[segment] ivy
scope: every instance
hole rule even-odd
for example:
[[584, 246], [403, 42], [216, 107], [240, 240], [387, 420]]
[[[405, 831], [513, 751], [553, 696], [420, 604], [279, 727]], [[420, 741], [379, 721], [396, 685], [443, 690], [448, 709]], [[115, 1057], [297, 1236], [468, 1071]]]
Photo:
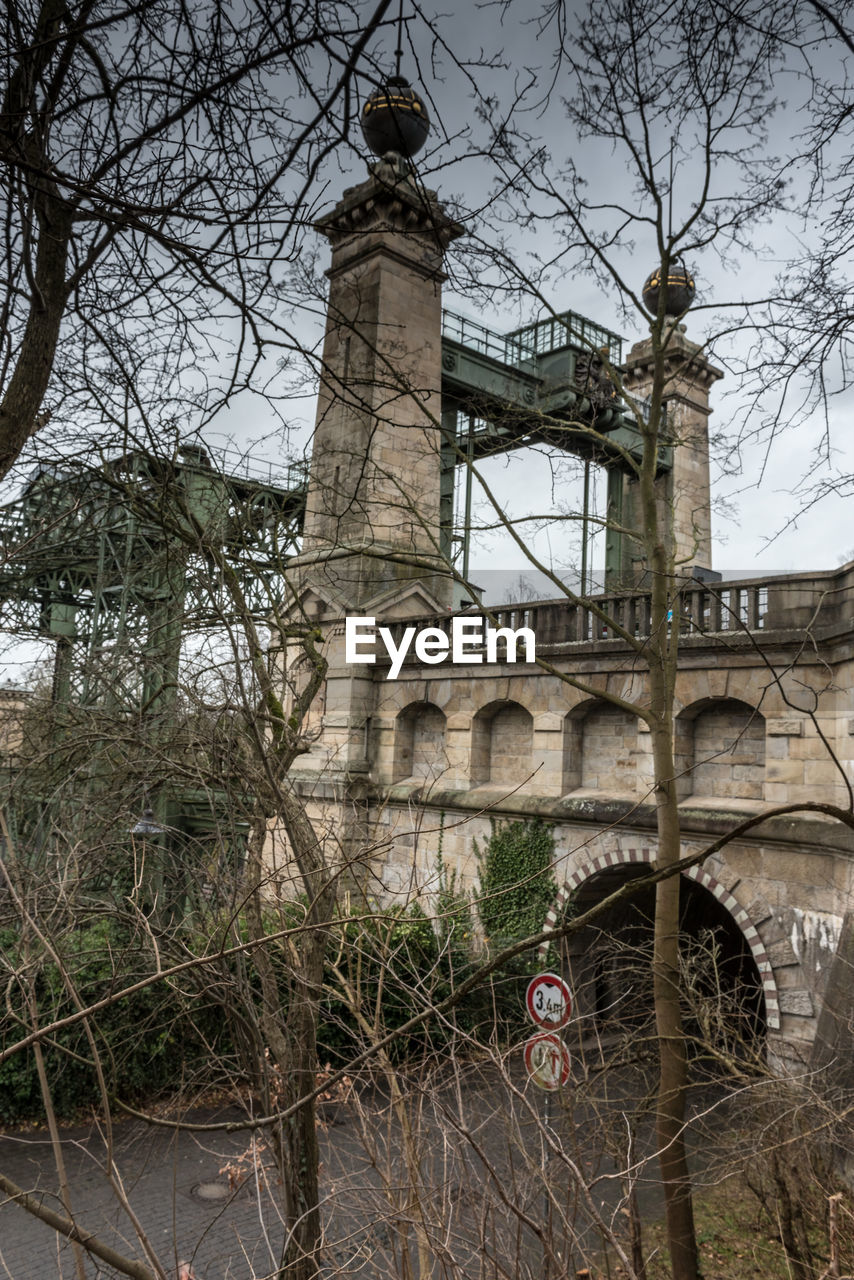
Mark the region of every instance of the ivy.
[[500, 826], [493, 824], [491, 837], [483, 850], [475, 846], [479, 866], [480, 892], [478, 907], [481, 922], [488, 941], [495, 948], [513, 939], [527, 936], [540, 930], [557, 893], [557, 886], [553, 872], [555, 848], [552, 828], [539, 819], [514, 822]]

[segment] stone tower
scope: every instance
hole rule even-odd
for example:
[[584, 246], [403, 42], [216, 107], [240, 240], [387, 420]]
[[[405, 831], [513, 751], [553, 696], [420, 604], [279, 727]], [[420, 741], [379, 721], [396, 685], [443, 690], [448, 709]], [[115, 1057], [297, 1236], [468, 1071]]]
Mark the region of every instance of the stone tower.
[[[678, 570], [687, 574], [712, 570], [708, 417], [712, 411], [709, 405], [709, 388], [724, 374], [707, 360], [700, 346], [685, 338], [685, 325], [675, 326], [668, 343], [665, 430], [672, 447], [672, 468], [658, 480], [662, 506], [667, 508], [663, 523], [670, 525]], [[649, 394], [652, 380], [652, 344], [648, 337], [632, 346], [624, 367], [624, 387], [641, 402]], [[637, 481], [614, 471], [609, 492], [610, 516], [618, 523], [630, 528], [639, 528], [640, 517], [637, 507]], [[640, 551], [629, 537], [611, 533], [609, 551], [612, 581], [618, 578], [625, 586], [637, 581], [644, 567]]]
[[[301, 552], [289, 565], [295, 613], [321, 624], [328, 667], [324, 688], [312, 707], [307, 726], [316, 743], [302, 765], [323, 777], [312, 789], [317, 830], [326, 830], [356, 880], [361, 851], [370, 846], [363, 800], [369, 777], [372, 736], [381, 692], [371, 665], [355, 665], [346, 658], [345, 617], [372, 615], [380, 625], [395, 618], [444, 611], [454, 597], [451, 567], [440, 551], [441, 429], [441, 291], [445, 249], [464, 229], [444, 212], [435, 193], [423, 188], [408, 158], [390, 150], [369, 165], [367, 180], [345, 191], [341, 200], [315, 226], [332, 246], [325, 338]], [[299, 646], [285, 642], [281, 659], [293, 688], [300, 685]]]
[[441, 409], [441, 290], [444, 249], [464, 229], [445, 213], [434, 192], [423, 189], [407, 159], [390, 152], [369, 166], [369, 179], [345, 192], [341, 201], [315, 226], [332, 243], [328, 311], [302, 550], [293, 567], [328, 601], [358, 612], [370, 601], [379, 613], [407, 581], [417, 579], [437, 606], [450, 602], [452, 581], [439, 548]]

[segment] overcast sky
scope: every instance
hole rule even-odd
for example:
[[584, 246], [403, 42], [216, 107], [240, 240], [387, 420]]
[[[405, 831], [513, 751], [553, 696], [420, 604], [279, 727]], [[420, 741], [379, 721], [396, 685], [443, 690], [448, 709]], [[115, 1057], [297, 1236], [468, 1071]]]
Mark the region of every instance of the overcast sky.
[[[576, 161], [588, 178], [590, 197], [604, 204], [618, 202], [633, 212], [644, 212], [620, 149], [600, 140], [581, 140], [568, 120], [562, 99], [573, 92], [574, 80], [566, 65], [555, 71], [556, 26], [543, 22], [542, 12], [560, 10], [570, 30], [584, 5], [547, 6], [460, 1], [451, 10], [435, 2], [417, 7], [406, 2], [408, 16], [402, 69], [428, 101], [434, 126], [427, 149], [418, 159], [419, 175], [464, 217], [471, 235], [452, 248], [444, 303], [502, 332], [539, 317], [543, 306], [527, 290], [473, 289], [471, 248], [505, 239], [507, 249], [526, 275], [559, 254], [566, 221], [557, 216], [524, 229], [507, 221], [504, 206], [492, 202], [499, 176], [496, 166], [480, 154], [488, 134], [481, 117], [486, 99], [498, 115], [516, 102], [515, 122], [543, 152], [530, 171], [534, 186], [546, 175], [556, 180], [568, 161]], [[834, 497], [803, 513], [792, 491], [811, 464], [826, 427], [817, 415], [783, 437], [769, 452], [762, 444], [743, 448], [735, 474], [713, 466], [715, 565], [725, 571], [832, 568], [854, 549], [848, 501]], [[712, 249], [687, 263], [697, 275], [700, 304], [707, 307], [769, 293], [782, 266], [813, 233], [798, 213], [798, 192], [807, 189], [805, 167], [791, 170], [787, 209], [755, 227], [747, 244], [722, 264]], [[517, 517], [552, 506], [578, 507], [578, 467], [528, 451], [495, 460], [488, 469], [490, 481]], [[314, 387], [284, 406], [291, 430], [283, 441], [260, 400], [245, 396], [204, 433], [213, 445], [229, 440], [271, 458], [308, 449], [314, 413]], [[626, 349], [646, 334], [642, 316], [622, 313], [617, 290], [605, 288], [585, 270], [584, 255], [569, 253], [540, 278], [543, 298], [557, 313], [569, 308], [623, 334]], [[777, 73], [780, 106], [768, 118], [767, 154], [788, 152], [807, 122], [802, 64], [795, 50]], [[314, 192], [315, 204], [328, 206], [365, 174], [365, 147], [358, 133], [324, 163]], [[655, 238], [642, 226], [616, 246], [612, 257], [628, 282], [638, 289], [656, 262]], [[545, 524], [529, 533], [537, 553], [561, 572], [578, 559], [578, 541], [563, 524]], [[713, 389], [712, 430], [726, 432], [742, 421], [748, 396], [738, 377], [730, 375]], [[834, 401], [830, 420], [833, 466], [842, 474], [854, 474], [850, 396]], [[524, 555], [505, 534], [478, 539], [473, 558], [474, 573], [497, 566], [524, 567]], [[676, 172], [674, 219], [690, 210], [698, 174], [686, 136]], [[300, 311], [297, 322], [303, 342], [319, 350], [323, 307], [316, 302]], [[831, 42], [811, 55], [823, 58], [827, 78], [843, 83], [846, 60]], [[522, 184], [516, 205], [547, 216], [553, 206]], [[688, 336], [701, 341], [714, 316], [701, 311], [686, 318]], [[372, 50], [392, 69], [396, 33], [386, 29]], [[721, 194], [729, 194], [736, 179], [722, 162], [714, 173]], [[498, 278], [482, 258], [475, 272], [487, 286]], [[728, 364], [744, 347], [744, 339], [719, 353]], [[328, 247], [318, 237], [319, 269], [328, 264]], [[599, 476], [594, 485], [601, 510], [605, 485]], [[667, 138], [656, 137], [660, 155], [667, 155]]]
[[[498, 221], [499, 209], [489, 207], [497, 172], [485, 159], [471, 156], [486, 136], [477, 116], [478, 96], [491, 95], [501, 107], [524, 91], [518, 121], [546, 150], [542, 169], [555, 175], [570, 158], [584, 167], [597, 199], [631, 204], [635, 198], [623, 153], [600, 141], [580, 141], [567, 121], [561, 98], [572, 91], [571, 77], [563, 71], [544, 100], [554, 63], [555, 27], [540, 30], [536, 7], [468, 2], [451, 13], [427, 6], [421, 12], [455, 56], [430, 37], [427, 23], [413, 14], [402, 69], [429, 101], [434, 126], [430, 144], [417, 163], [428, 185], [466, 213], [473, 243], [503, 234], [523, 269], [554, 255], [560, 246], [560, 220], [528, 231]], [[725, 475], [717, 463], [713, 467], [715, 566], [726, 571], [832, 568], [854, 550], [848, 499], [829, 498], [807, 512], [793, 491], [824, 437], [826, 423], [818, 414], [768, 448], [761, 444], [742, 449], [738, 473]], [[812, 234], [798, 212], [798, 191], [805, 189], [807, 174], [803, 167], [790, 172], [789, 208], [755, 227], [749, 244], [722, 264], [711, 249], [690, 263], [700, 286], [698, 302], [709, 306], [770, 293], [778, 270]], [[572, 466], [522, 451], [489, 466], [490, 480], [517, 515], [543, 508], [544, 499], [570, 505], [578, 501]], [[548, 276], [542, 290], [554, 310], [572, 309], [624, 334], [627, 346], [645, 335], [641, 317], [621, 315], [617, 293], [603, 289], [571, 255]], [[501, 331], [539, 316], [537, 299], [522, 294], [472, 297], [460, 262], [452, 258], [445, 304]], [[796, 53], [777, 74], [778, 109], [769, 118], [768, 154], [785, 152], [806, 125], [806, 87]], [[854, 472], [850, 395], [834, 401], [830, 421], [833, 465], [841, 474]], [[749, 398], [737, 377], [730, 376], [714, 387], [712, 431], [726, 431], [739, 421]], [[358, 136], [351, 150], [340, 153], [322, 176], [330, 202], [364, 174], [364, 149]], [[642, 232], [616, 251], [617, 263], [637, 289], [656, 261], [653, 235]], [[536, 551], [560, 570], [577, 558], [577, 543], [563, 525], [530, 532]], [[525, 559], [506, 534], [479, 539], [472, 559], [475, 571], [502, 565], [522, 568]], [[697, 175], [688, 158], [677, 174], [674, 199], [676, 219], [690, 207]], [[314, 408], [310, 396], [290, 411], [296, 427], [292, 445], [304, 445]], [[828, 77], [842, 81], [845, 60], [830, 43], [821, 54]], [[702, 341], [712, 315], [701, 313], [686, 318], [688, 336]], [[252, 433], [238, 412], [222, 425], [243, 443]], [[720, 350], [727, 361], [744, 349], [744, 339]], [[718, 175], [722, 193], [735, 179], [722, 163]], [[487, 56], [496, 62], [488, 72], [474, 65]], [[383, 39], [390, 51], [394, 43], [389, 33]], [[601, 478], [596, 491], [605, 500]]]
[[[715, 564], [725, 570], [830, 568], [854, 551], [850, 501], [834, 497], [799, 515], [800, 499], [791, 493], [824, 437], [826, 424], [819, 414], [767, 449], [763, 444], [742, 450], [740, 474], [724, 475], [720, 466], [713, 466]], [[572, 158], [583, 168], [594, 199], [632, 205], [633, 193], [624, 153], [599, 140], [581, 142], [567, 122], [560, 98], [573, 88], [567, 73], [557, 79], [547, 104], [541, 99], [554, 62], [555, 25], [541, 30], [536, 8], [471, 4], [458, 6], [454, 20], [435, 18], [460, 61], [477, 61], [482, 47], [503, 50], [502, 68], [471, 74], [505, 105], [526, 85], [521, 123], [549, 152], [542, 165], [555, 174]], [[712, 249], [690, 263], [700, 286], [699, 302], [710, 306], [771, 293], [777, 272], [813, 234], [800, 215], [798, 195], [809, 177], [804, 165], [789, 174], [788, 210], [762, 222], [753, 232], [749, 245], [722, 265]], [[495, 211], [476, 212], [487, 200], [496, 178], [486, 163], [465, 158], [465, 151], [481, 137], [473, 112], [474, 96], [447, 56], [431, 67], [420, 58], [421, 90], [430, 96], [447, 135], [470, 125], [471, 136], [439, 145], [435, 158], [444, 166], [429, 179], [442, 193], [470, 208], [473, 234], [488, 238]], [[640, 316], [621, 317], [617, 293], [605, 291], [578, 267], [577, 255], [554, 271], [544, 291], [551, 307], [578, 311], [624, 334], [629, 344], [645, 335]], [[566, 473], [555, 484], [548, 460], [526, 453], [495, 462], [490, 476], [520, 515], [524, 504], [542, 511], [543, 494], [554, 484], [559, 499], [572, 491]], [[808, 123], [802, 61], [794, 51], [777, 71], [774, 88], [780, 104], [768, 120], [767, 154], [785, 154]], [[501, 330], [538, 316], [536, 300], [495, 298], [494, 316], [455, 293], [453, 273], [445, 303]], [[852, 395], [834, 400], [829, 423], [833, 465], [841, 474], [854, 472], [854, 446], [851, 429]], [[738, 421], [749, 399], [737, 378], [730, 377], [714, 386], [712, 431], [726, 430]], [[531, 232], [505, 227], [521, 263], [550, 257], [557, 249], [559, 227], [540, 224]], [[618, 265], [637, 288], [656, 262], [655, 241], [641, 230], [630, 247], [617, 250]], [[475, 567], [495, 566], [497, 556], [521, 566], [524, 557], [508, 540], [493, 536], [474, 560]], [[558, 564], [571, 553], [565, 528], [542, 531], [536, 541], [538, 551]], [[676, 220], [691, 204], [698, 173], [688, 160], [676, 177], [674, 199]], [[846, 63], [837, 44], [811, 50], [830, 81], [842, 84]], [[700, 340], [717, 317], [701, 314], [686, 317], [688, 336]], [[739, 179], [719, 165], [721, 192]], [[743, 340], [719, 351], [727, 360], [745, 348]], [[403, 70], [414, 72], [411, 58]], [[837, 371], [827, 370], [832, 385]]]
[[[507, 248], [525, 273], [556, 256], [561, 246], [561, 218], [524, 229], [503, 220], [501, 206], [492, 204], [497, 178], [496, 166], [479, 154], [486, 136], [478, 111], [488, 95], [499, 110], [519, 100], [518, 122], [544, 151], [532, 176], [557, 175], [569, 159], [585, 167], [593, 198], [641, 210], [622, 154], [605, 142], [580, 140], [566, 118], [562, 98], [573, 90], [566, 70], [554, 78], [554, 28], [541, 29], [537, 6], [461, 1], [451, 14], [436, 4], [411, 13], [402, 69], [428, 101], [433, 122], [430, 144], [418, 160], [419, 175], [465, 219], [471, 235], [452, 249], [444, 304], [502, 332], [540, 317], [542, 303], [521, 288], [513, 292], [472, 287], [470, 248], [506, 238]], [[854, 556], [851, 498], [830, 497], [806, 511], [796, 491], [829, 427], [831, 470], [823, 463], [813, 476], [854, 475], [851, 393], [833, 400], [828, 424], [819, 413], [784, 434], [769, 450], [762, 442], [743, 448], [736, 468], [713, 464], [714, 565], [728, 573], [829, 569]], [[708, 306], [769, 293], [780, 270], [815, 234], [798, 209], [809, 175], [803, 165], [789, 172], [788, 208], [759, 224], [744, 247], [722, 264], [711, 251], [688, 262], [699, 281], [698, 303]], [[260, 398], [243, 397], [204, 433], [216, 447], [229, 443], [273, 461], [309, 450], [316, 389], [309, 384], [283, 407], [289, 427], [283, 434]], [[489, 482], [514, 515], [579, 508], [579, 467], [573, 460], [528, 450], [498, 458], [487, 467]], [[642, 317], [621, 312], [619, 295], [593, 279], [577, 253], [559, 261], [542, 279], [542, 297], [557, 313], [570, 308], [624, 335], [624, 351], [647, 332]], [[780, 104], [768, 118], [767, 153], [787, 154], [808, 123], [806, 86], [795, 51], [776, 75]], [[475, 539], [471, 575], [495, 599], [506, 598], [528, 562], [506, 533], [495, 532]], [[358, 133], [324, 163], [315, 193], [315, 207], [330, 206], [348, 186], [366, 177], [364, 144]], [[562, 522], [543, 520], [527, 529], [536, 555], [568, 578], [579, 557], [578, 536]], [[713, 388], [712, 431], [731, 432], [743, 421], [749, 394], [739, 378], [731, 373]], [[657, 261], [654, 239], [644, 230], [615, 251], [615, 262], [637, 289]], [[318, 300], [298, 312], [301, 341], [319, 351], [324, 307]], [[849, 58], [830, 42], [811, 56], [823, 59], [827, 80], [845, 85]], [[674, 217], [690, 208], [695, 173], [688, 158], [676, 174]], [[714, 314], [701, 311], [686, 318], [688, 336], [701, 341]], [[393, 70], [394, 34], [386, 31], [375, 49]], [[13, 677], [32, 660], [31, 647], [5, 667]], [[718, 357], [729, 365], [746, 347], [741, 338]], [[604, 509], [604, 478], [594, 475], [594, 506]], [[601, 571], [604, 555], [601, 536], [593, 552], [594, 568]], [[328, 264], [328, 246], [318, 238], [318, 269]], [[731, 175], [723, 164], [716, 175], [724, 192]], [[484, 260], [478, 269], [487, 284], [496, 278]], [[532, 191], [530, 208], [547, 211]], [[836, 369], [827, 369], [831, 387], [839, 380]], [[534, 581], [539, 592], [551, 594], [547, 584]], [[758, 409], [747, 425], [762, 421]]]

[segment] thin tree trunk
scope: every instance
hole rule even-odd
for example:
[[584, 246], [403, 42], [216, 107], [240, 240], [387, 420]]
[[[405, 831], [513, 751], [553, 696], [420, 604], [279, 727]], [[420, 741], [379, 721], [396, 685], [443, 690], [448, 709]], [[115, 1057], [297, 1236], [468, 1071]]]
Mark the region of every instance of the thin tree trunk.
[[9, 173], [9, 180], [15, 189], [15, 198], [31, 202], [38, 229], [33, 266], [28, 273], [30, 288], [30, 305], [13, 372], [0, 403], [0, 479], [8, 472], [27, 440], [44, 420], [40, 412], [54, 365], [63, 315], [67, 304], [66, 266], [72, 231], [72, 209], [54, 181], [42, 138], [30, 130], [35, 114], [32, 94], [49, 62], [65, 10], [61, 0], [43, 0], [32, 44], [15, 66], [0, 108], [0, 153]]
[[[685, 1146], [684, 1127], [687, 1091], [687, 1056], [680, 1002], [679, 941], [679, 899], [681, 875], [675, 874], [659, 882], [656, 888], [653, 959], [653, 984], [659, 1055], [659, 1078], [656, 1108], [656, 1127], [659, 1163], [664, 1193], [668, 1238], [674, 1280], [697, 1280], [699, 1261], [693, 1215], [692, 1193]], [[675, 866], [680, 857], [681, 835], [674, 774], [672, 700], [663, 666], [653, 664], [650, 673], [652, 707], [663, 708], [652, 730], [652, 739], [656, 787], [659, 868]]]
[[[656, 366], [640, 481], [645, 553], [651, 572], [651, 632], [648, 654], [651, 730], [658, 842], [657, 864], [661, 868], [676, 867], [681, 855], [681, 834], [674, 760], [674, 692], [678, 658], [679, 622], [671, 521], [662, 511], [655, 483], [655, 462], [662, 419], [663, 393], [667, 376], [659, 332], [653, 326], [652, 341]], [[699, 1261], [684, 1132], [688, 1078], [686, 1045], [680, 1005], [679, 916], [680, 874], [674, 874], [660, 881], [656, 888], [653, 955], [653, 987], [659, 1055], [659, 1076], [656, 1109], [656, 1132], [673, 1280], [698, 1280]]]

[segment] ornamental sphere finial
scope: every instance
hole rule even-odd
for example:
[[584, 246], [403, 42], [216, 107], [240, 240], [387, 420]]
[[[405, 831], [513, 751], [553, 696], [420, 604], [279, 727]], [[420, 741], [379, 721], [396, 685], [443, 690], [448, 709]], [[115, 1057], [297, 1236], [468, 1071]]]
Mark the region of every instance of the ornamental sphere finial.
[[[696, 289], [693, 276], [683, 264], [678, 262], [671, 265], [668, 271], [665, 286], [665, 314], [669, 317], [678, 317], [684, 314], [693, 303], [696, 293]], [[643, 286], [642, 295], [644, 304], [653, 315], [657, 315], [662, 287], [662, 275], [661, 268], [656, 268], [647, 279]]]
[[422, 148], [428, 137], [430, 122], [424, 102], [403, 76], [390, 76], [385, 85], [375, 90], [366, 100], [361, 114], [361, 127], [366, 144], [375, 155], [382, 156], [391, 151], [412, 159]]

